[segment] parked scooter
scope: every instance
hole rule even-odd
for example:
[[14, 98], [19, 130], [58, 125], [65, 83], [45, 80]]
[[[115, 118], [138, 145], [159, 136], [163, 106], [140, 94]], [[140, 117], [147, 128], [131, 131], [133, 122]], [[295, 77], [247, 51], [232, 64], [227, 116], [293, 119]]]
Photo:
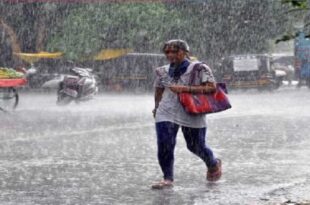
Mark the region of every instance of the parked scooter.
[[74, 101], [77, 103], [84, 101], [91, 100], [98, 91], [97, 83], [95, 77], [92, 73], [92, 69], [75, 67], [71, 69], [72, 75], [66, 75], [64, 76], [62, 81], [60, 81], [58, 85], [57, 98], [57, 105], [66, 105]]

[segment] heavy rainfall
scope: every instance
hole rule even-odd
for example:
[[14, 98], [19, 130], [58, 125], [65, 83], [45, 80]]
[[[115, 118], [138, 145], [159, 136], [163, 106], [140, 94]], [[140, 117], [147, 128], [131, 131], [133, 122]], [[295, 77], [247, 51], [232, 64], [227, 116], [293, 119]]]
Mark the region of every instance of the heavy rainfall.
[[[2, 0], [0, 7], [0, 204], [161, 204], [212, 204], [261, 205], [310, 204], [310, 138], [309, 134], [310, 106], [310, 40], [310, 12], [310, 0], [178, 0], [146, 1], [68, 0]], [[221, 112], [211, 111], [207, 113], [206, 144], [222, 162], [221, 177], [215, 181], [205, 179], [211, 172], [200, 158], [191, 153], [189, 145], [179, 129], [174, 156], [174, 176], [173, 185], [161, 190], [154, 189], [153, 183], [161, 180], [163, 176], [158, 155], [158, 113], [165, 102], [154, 103], [154, 93], [159, 89], [157, 68], [166, 65], [170, 73], [177, 61], [168, 61], [186, 55], [187, 70], [197, 61], [210, 67], [217, 83], [225, 83], [231, 108]], [[210, 72], [206, 84], [181, 86], [185, 93], [196, 93], [192, 90], [207, 89], [213, 86], [218, 91], [225, 91], [212, 82]], [[170, 85], [162, 84], [164, 93], [177, 96]], [[203, 96], [216, 96], [211, 92], [203, 92]], [[186, 42], [182, 46], [168, 42]]]

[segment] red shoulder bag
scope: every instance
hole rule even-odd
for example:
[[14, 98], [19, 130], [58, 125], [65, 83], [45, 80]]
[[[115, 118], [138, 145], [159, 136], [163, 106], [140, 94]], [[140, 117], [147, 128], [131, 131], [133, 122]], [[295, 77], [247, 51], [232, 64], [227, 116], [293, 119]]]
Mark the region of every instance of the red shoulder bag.
[[[205, 94], [187, 93], [180, 93], [178, 94], [180, 103], [189, 114], [197, 115], [200, 114], [204, 114], [220, 112], [231, 108], [231, 105], [228, 98], [227, 93], [226, 85], [223, 83], [216, 83], [216, 91], [212, 93]], [[198, 69], [200, 67], [200, 63], [194, 66], [190, 79], [190, 84], [191, 86], [194, 82], [195, 76], [196, 73], [202, 71]]]

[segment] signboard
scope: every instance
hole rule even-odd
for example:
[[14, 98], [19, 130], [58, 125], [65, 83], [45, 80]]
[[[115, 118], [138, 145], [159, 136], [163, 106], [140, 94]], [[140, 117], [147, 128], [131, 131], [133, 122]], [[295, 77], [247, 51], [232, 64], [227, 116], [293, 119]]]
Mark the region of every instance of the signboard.
[[257, 58], [235, 58], [233, 61], [233, 65], [234, 71], [254, 71], [259, 70], [258, 63], [259, 63]]

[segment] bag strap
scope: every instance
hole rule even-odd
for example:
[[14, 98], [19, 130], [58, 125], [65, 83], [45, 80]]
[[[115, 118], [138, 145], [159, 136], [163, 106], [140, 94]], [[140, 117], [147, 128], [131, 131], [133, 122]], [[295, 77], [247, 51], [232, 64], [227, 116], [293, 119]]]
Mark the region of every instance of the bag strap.
[[[193, 85], [195, 78], [197, 73], [201, 71], [203, 69], [200, 69], [202, 64], [206, 64], [203, 62], [200, 62], [196, 63], [193, 67], [193, 69], [190, 77], [189, 84], [189, 85]], [[228, 91], [225, 83], [220, 83], [216, 82], [216, 85], [217, 89], [221, 89], [225, 94], [228, 94]]]
[[195, 78], [197, 73], [201, 71], [201, 69], [199, 69], [202, 64], [204, 63], [201, 62], [196, 63], [193, 67], [192, 72], [191, 70], [191, 75], [189, 81], [189, 85], [193, 85]]

